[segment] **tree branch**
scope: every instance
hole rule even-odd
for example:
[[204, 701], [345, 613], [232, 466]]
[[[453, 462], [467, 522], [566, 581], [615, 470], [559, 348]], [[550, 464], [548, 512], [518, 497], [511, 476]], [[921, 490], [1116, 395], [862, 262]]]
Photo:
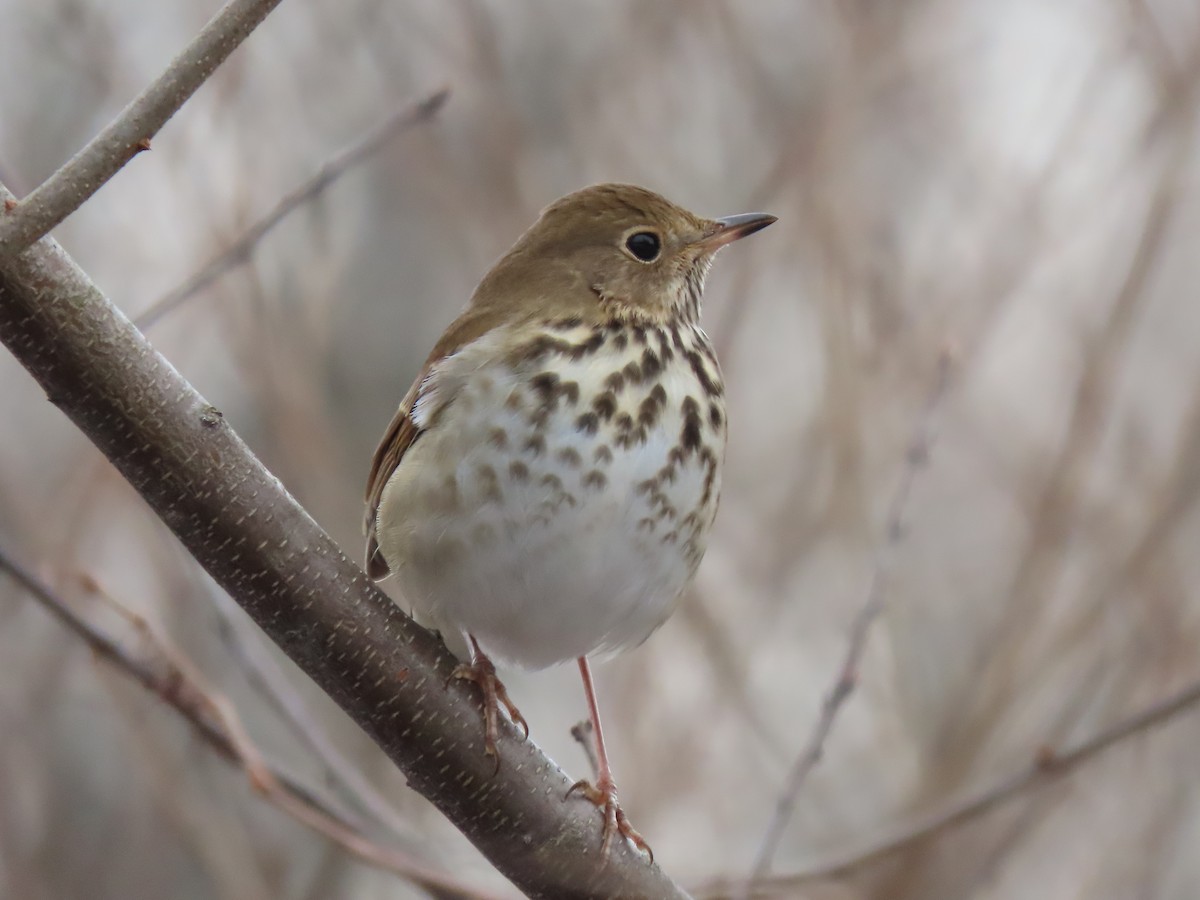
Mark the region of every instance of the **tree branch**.
[[[199, 736], [222, 758], [231, 762], [237, 761], [239, 754], [232, 737], [221, 722], [214, 717], [214, 710], [201, 703], [197, 692], [179, 689], [181, 676], [161, 658], [132, 653], [118, 638], [75, 612], [65, 600], [9, 555], [5, 548], [0, 545], [0, 571], [5, 573], [44, 609], [84, 643], [97, 658], [109, 664], [161, 699], [189, 722]], [[320, 813], [346, 826], [353, 824], [345, 810], [340, 809], [326, 797], [318, 796], [311, 788], [277, 767], [271, 766], [271, 775], [280, 786]]]
[[83, 576], [88, 591], [130, 624], [141, 638], [141, 647], [136, 650], [75, 612], [62, 597], [15, 561], [0, 546], [0, 568], [44, 608], [85, 642], [94, 653], [163, 701], [183, 717], [218, 755], [245, 772], [254, 790], [270, 804], [336, 844], [360, 860], [404, 878], [440, 897], [464, 900], [496, 900], [495, 895], [483, 893], [399, 847], [388, 846], [368, 838], [350, 817], [316, 792], [278, 768], [268, 764], [244, 728], [233, 704], [206, 684], [190, 660], [175, 646], [155, 632], [147, 622], [104, 591], [90, 576]]
[[138, 153], [150, 148], [150, 141], [171, 117], [278, 4], [281, 0], [229, 0], [184, 50], [174, 58], [166, 70], [137, 97], [118, 116], [56, 172], [20, 202], [6, 194], [0, 216], [0, 261], [5, 261], [50, 232], [95, 193]]
[[754, 887], [767, 877], [773, 860], [807, 778], [822, 758], [825, 744], [841, 709], [857, 686], [859, 669], [872, 624], [884, 610], [886, 599], [886, 581], [891, 572], [892, 555], [903, 534], [903, 519], [911, 489], [918, 473], [927, 466], [932, 439], [932, 419], [948, 387], [953, 354], [948, 350], [943, 352], [938, 362], [934, 381], [919, 411], [907, 446], [901, 478], [889, 504], [886, 516], [884, 540], [876, 553], [866, 597], [852, 623], [844, 657], [835, 680], [822, 705], [818, 719], [786, 779], [749, 876], [744, 883], [741, 900], [749, 897]]
[[163, 317], [183, 304], [225, 273], [249, 260], [259, 242], [281, 221], [301, 205], [314, 199], [342, 175], [380, 149], [391, 139], [416, 125], [430, 120], [441, 109], [449, 95], [449, 88], [443, 88], [396, 113], [326, 161], [311, 177], [284, 196], [267, 213], [241, 233], [236, 240], [189, 278], [161, 297], [134, 318], [134, 324], [146, 332]]
[[235, 602], [219, 589], [212, 592], [215, 609], [220, 619], [219, 628], [227, 647], [237, 660], [250, 686], [269, 702], [299, 742], [324, 765], [323, 782], [336, 785], [354, 801], [356, 807], [368, 813], [373, 820], [397, 837], [408, 838], [414, 832], [413, 824], [385, 799], [366, 776], [340, 751], [331, 738], [310, 713], [294, 682], [266, 651], [255, 626], [245, 620]]
[[[504, 875], [534, 897], [687, 896], [662, 871], [622, 844], [606, 862], [600, 858], [601, 818], [590, 804], [564, 799], [573, 780], [505, 721], [499, 747], [500, 775], [483, 751], [479, 700], [469, 686], [450, 679], [456, 661], [438, 640], [411, 621], [351, 562], [254, 456], [214, 407], [207, 403], [96, 288], [55, 241], [46, 239], [0, 266], [0, 339], [59, 407], [95, 443], [213, 577], [309, 676], [351, 716], [407, 775], [411, 786], [438, 807]], [[12, 196], [0, 186], [0, 203]]]
[[[1047, 786], [1067, 776], [1116, 745], [1200, 707], [1200, 679], [1196, 681], [1101, 730], [1068, 750], [1057, 752], [1051, 747], [1040, 748], [1030, 763], [991, 785], [976, 789], [967, 796], [903, 825], [866, 847], [818, 864], [797, 873], [766, 878], [754, 884], [752, 896], [775, 897], [801, 890], [802, 886], [817, 881], [841, 878], [913, 844], [974, 820], [1035, 789]], [[728, 883], [715, 882], [697, 890], [697, 896], [713, 898], [730, 896]]]

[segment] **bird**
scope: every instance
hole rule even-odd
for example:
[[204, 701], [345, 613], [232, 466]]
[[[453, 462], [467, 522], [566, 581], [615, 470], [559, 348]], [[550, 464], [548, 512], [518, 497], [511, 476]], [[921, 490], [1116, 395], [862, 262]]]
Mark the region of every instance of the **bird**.
[[654, 859], [649, 846], [621, 809], [605, 744], [589, 660], [640, 644], [672, 615], [701, 562], [717, 510], [727, 429], [723, 380], [712, 344], [700, 325], [702, 289], [717, 251], [776, 222], [776, 216], [755, 213], [710, 219], [692, 213], [644, 187], [611, 183], [585, 187], [550, 204], [482, 279], [465, 309], [440, 337], [389, 424], [374, 455], [366, 487], [366, 572], [377, 581], [394, 575], [417, 620], [436, 629], [463, 661], [453, 675], [477, 684], [483, 696], [484, 751], [497, 759], [500, 706], [528, 738], [528, 725], [496, 674], [496, 662], [533, 670], [575, 660], [582, 678], [596, 747], [596, 781], [580, 780], [568, 791], [594, 803], [603, 814], [602, 853], [606, 859], [617, 834]]

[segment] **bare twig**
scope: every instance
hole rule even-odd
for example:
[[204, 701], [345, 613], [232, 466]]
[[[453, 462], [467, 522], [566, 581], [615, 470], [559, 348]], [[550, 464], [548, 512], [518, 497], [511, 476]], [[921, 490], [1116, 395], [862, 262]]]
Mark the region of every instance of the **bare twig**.
[[87, 592], [100, 600], [129, 624], [142, 639], [143, 655], [151, 669], [159, 673], [157, 680], [159, 696], [170, 695], [195, 716], [210, 719], [225, 733], [234, 752], [233, 758], [246, 772], [255, 790], [263, 794], [280, 790], [280, 786], [250, 738], [232, 704], [209, 687], [186, 655], [164, 636], [157, 634], [146, 619], [132, 610], [107, 591], [89, 573], [76, 573]]
[[[1032, 638], [1023, 633], [1037, 610], [1045, 609], [1068, 564], [1065, 552], [1086, 518], [1089, 475], [1103, 450], [1107, 416], [1124, 386], [1123, 377], [1140, 322], [1138, 314], [1154, 301], [1148, 289], [1169, 248], [1167, 237], [1180, 209], [1182, 185], [1187, 178], [1200, 132], [1194, 110], [1195, 97], [1200, 96], [1200, 48], [1198, 44], [1185, 71], [1166, 84], [1160, 115], [1174, 128], [1133, 252], [1105, 321], [1087, 342], [1064, 433], [1044, 480], [1030, 520], [1005, 604], [1007, 615], [993, 632], [975, 664], [976, 675], [971, 687], [971, 701], [953, 723], [953, 734], [944, 739], [953, 744], [962, 735], [986, 735], [997, 727], [993, 711], [1017, 703], [1024, 689], [1020, 675], [1027, 673], [1029, 657], [1063, 638], [1067, 628], [1087, 620], [1098, 608], [1099, 594], [1054, 625], [1038, 629]], [[961, 783], [967, 773], [966, 756], [960, 756], [961, 767], [941, 766], [938, 775], [946, 784]]]
[[297, 208], [314, 199], [346, 172], [382, 148], [387, 142], [415, 125], [428, 121], [442, 108], [450, 93], [449, 88], [443, 87], [425, 98], [402, 109], [327, 160], [310, 178], [280, 199], [271, 210], [244, 231], [233, 243], [178, 286], [154, 302], [134, 319], [134, 323], [143, 330], [150, 328], [164, 316], [184, 303], [228, 271], [248, 262], [258, 244], [276, 225]]
[[172, 60], [167, 69], [94, 138], [57, 171], [16, 205], [5, 204], [6, 214], [0, 214], [0, 262], [7, 259], [34, 243], [76, 210], [138, 153], [150, 148], [150, 141], [174, 114], [278, 4], [281, 0], [229, 0], [184, 50]]
[[213, 601], [230, 644], [251, 684], [270, 700], [298, 738], [324, 763], [329, 778], [344, 787], [358, 806], [368, 812], [375, 821], [399, 837], [411, 839], [413, 830], [410, 823], [374, 788], [353, 763], [336, 746], [310, 713], [303, 699], [278, 665], [266, 652], [257, 635], [246, 633], [254, 626], [237, 616], [240, 611], [229, 597], [219, 590], [211, 592]]
[[[1051, 748], [1041, 748], [1026, 767], [941, 809], [915, 819], [865, 847], [792, 874], [758, 880], [753, 884], [750, 896], [775, 896], [814, 881], [842, 877], [910, 845], [980, 817], [1032, 790], [1058, 781], [1115, 745], [1200, 706], [1200, 682], [1199, 678], [1180, 690], [1113, 724], [1065, 752], [1056, 752]], [[727, 883], [707, 886], [697, 891], [698, 897], [729, 897]]]
[[590, 720], [586, 719], [578, 722], [570, 729], [570, 734], [575, 741], [580, 744], [595, 778], [599, 778], [599, 764], [593, 738], [593, 727]]
[[86, 589], [128, 622], [143, 639], [139, 653], [72, 609], [70, 605], [0, 548], [0, 567], [36, 601], [89, 646], [95, 654], [154, 694], [187, 720], [210, 747], [225, 760], [244, 769], [253, 787], [265, 800], [361, 860], [444, 895], [480, 900], [491, 897], [401, 850], [372, 841], [351, 825], [341, 813], [333, 811], [328, 800], [319, 800], [313, 790], [267, 763], [248, 735], [231, 702], [207, 685], [186, 655], [163, 636], [156, 633], [147, 621], [107, 592], [89, 576], [81, 576]]
[[[83, 640], [96, 656], [123, 671], [148, 690], [159, 696], [190, 722], [204, 740], [216, 749], [223, 758], [233, 759], [237, 756], [232, 740], [219, 723], [214, 721], [208, 712], [192, 702], [195, 698], [184, 695], [175, 689], [172, 676], [156, 668], [151, 661], [133, 654], [116, 638], [78, 614], [59, 596], [0, 548], [0, 570], [6, 573], [64, 626]], [[306, 792], [302, 786], [292, 785], [299, 791]]]
[[927, 465], [932, 438], [932, 424], [935, 412], [946, 392], [952, 363], [952, 354], [946, 350], [939, 359], [934, 382], [917, 416], [912, 434], [906, 449], [905, 462], [900, 479], [887, 511], [884, 540], [876, 555], [865, 601], [852, 622], [847, 649], [835, 682], [824, 700], [819, 717], [802, 751], [793, 765], [777, 800], [776, 807], [745, 886], [746, 898], [753, 886], [765, 878], [807, 778], [822, 757], [824, 746], [841, 708], [857, 686], [859, 668], [871, 626], [885, 607], [887, 581], [891, 568], [891, 554], [903, 535], [903, 519], [911, 489], [917, 474]]

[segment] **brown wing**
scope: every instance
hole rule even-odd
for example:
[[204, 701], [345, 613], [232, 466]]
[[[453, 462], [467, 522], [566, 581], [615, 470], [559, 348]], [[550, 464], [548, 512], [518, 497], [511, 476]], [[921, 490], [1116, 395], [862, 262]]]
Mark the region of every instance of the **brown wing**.
[[374, 454], [366, 489], [366, 510], [364, 526], [366, 536], [365, 569], [372, 579], [380, 580], [390, 575], [390, 569], [379, 548], [376, 533], [376, 523], [379, 504], [385, 486], [406, 453], [422, 432], [411, 418], [412, 409], [422, 382], [427, 374], [427, 369], [419, 377], [401, 403]]
[[[380, 580], [390, 575], [390, 569], [379, 549], [376, 532], [377, 512], [384, 488], [406, 453], [424, 431], [412, 419], [412, 412], [422, 388], [437, 363], [452, 355], [462, 347], [503, 322], [507, 317], [503, 311], [484, 306], [474, 306], [465, 311], [447, 330], [435, 346], [422, 371], [403, 400], [375, 452], [367, 484], [365, 526], [366, 540], [365, 569], [373, 579]], [[447, 404], [452, 398], [448, 396], [441, 399]]]
[[435, 346], [422, 370], [400, 404], [399, 409], [389, 424], [374, 455], [366, 489], [366, 509], [364, 527], [366, 538], [365, 567], [368, 574], [375, 580], [386, 578], [391, 572], [379, 548], [376, 531], [377, 512], [384, 488], [406, 453], [424, 431], [412, 420], [412, 412], [426, 380], [430, 375], [435, 364], [453, 353], [464, 344], [473, 340], [494, 324], [494, 316], [484, 311], [469, 309], [450, 326]]

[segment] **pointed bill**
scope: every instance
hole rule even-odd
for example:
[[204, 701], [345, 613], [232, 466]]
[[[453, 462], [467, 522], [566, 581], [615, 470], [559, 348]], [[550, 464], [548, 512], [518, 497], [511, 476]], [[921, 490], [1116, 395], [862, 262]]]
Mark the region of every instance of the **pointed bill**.
[[716, 228], [700, 240], [699, 244], [714, 251], [728, 244], [757, 232], [777, 221], [777, 217], [763, 213], [748, 213], [715, 219]]

